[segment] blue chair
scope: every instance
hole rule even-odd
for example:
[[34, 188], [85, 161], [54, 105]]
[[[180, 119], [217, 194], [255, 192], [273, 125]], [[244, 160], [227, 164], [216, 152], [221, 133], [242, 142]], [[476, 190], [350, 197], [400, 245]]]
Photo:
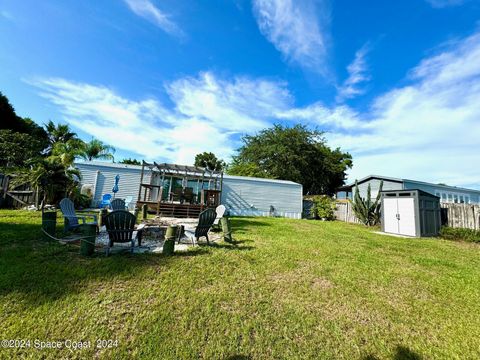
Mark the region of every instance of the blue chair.
[[99, 208], [106, 208], [110, 207], [111, 203], [112, 195], [110, 194], [104, 194], [100, 203]]
[[96, 215], [88, 215], [80, 216], [76, 215], [74, 208], [74, 204], [69, 198], [65, 198], [60, 201], [59, 205], [64, 217], [65, 230], [70, 231], [79, 227], [80, 223], [79, 220], [81, 220], [82, 224], [86, 224], [86, 218], [89, 217], [93, 219], [93, 224], [97, 224], [97, 219]]

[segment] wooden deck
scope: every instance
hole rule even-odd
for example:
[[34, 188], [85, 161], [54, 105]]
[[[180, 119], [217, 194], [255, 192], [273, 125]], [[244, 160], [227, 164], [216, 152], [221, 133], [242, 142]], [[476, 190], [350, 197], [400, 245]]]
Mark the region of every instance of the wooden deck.
[[161, 216], [167, 217], [186, 218], [198, 218], [200, 213], [207, 208], [205, 205], [191, 204], [187, 204], [171, 203], [163, 202], [159, 204], [157, 202], [149, 201], [137, 201], [137, 206], [140, 207], [145, 204], [148, 206], [148, 211], [155, 213]]

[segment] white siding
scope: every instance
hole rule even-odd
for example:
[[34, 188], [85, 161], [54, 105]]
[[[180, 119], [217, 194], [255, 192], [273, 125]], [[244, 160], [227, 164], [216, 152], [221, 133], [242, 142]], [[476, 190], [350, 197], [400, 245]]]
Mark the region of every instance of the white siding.
[[[223, 181], [222, 202], [227, 208], [231, 215], [250, 216], [270, 216], [272, 215], [293, 218], [301, 218], [302, 210], [302, 185], [292, 182], [229, 176], [225, 176]], [[271, 215], [270, 207], [273, 206], [274, 211]]]
[[440, 201], [443, 203], [465, 203], [476, 204], [480, 203], [480, 196], [478, 191], [459, 188], [451, 186], [445, 186], [420, 182], [409, 180], [405, 180], [405, 189], [419, 189], [436, 196], [440, 197]]
[[[368, 186], [370, 183], [371, 189], [371, 198], [374, 199], [377, 197], [381, 180], [377, 179], [372, 179], [358, 184], [359, 191], [362, 198], [366, 198], [367, 194]], [[383, 182], [382, 191], [393, 190], [401, 190], [404, 188], [402, 183], [385, 180]], [[355, 193], [355, 185], [352, 190], [352, 197]]]
[[[121, 198], [125, 198], [129, 196], [133, 197], [133, 203], [137, 200], [141, 174], [141, 167], [135, 166], [120, 166], [116, 164], [112, 166], [108, 164], [97, 164], [77, 163], [76, 166], [81, 172], [81, 185], [90, 184], [94, 186], [94, 206], [101, 200], [103, 194], [107, 193], [112, 194], [112, 189], [114, 185], [116, 174], [120, 175], [119, 190], [115, 197]], [[143, 182], [150, 182], [148, 172]]]
[[[262, 179], [225, 175], [223, 183], [222, 202], [229, 210], [231, 215], [244, 216], [268, 216], [272, 215], [293, 218], [301, 218], [302, 210], [302, 185], [287, 181]], [[95, 162], [75, 164], [82, 174], [81, 184], [92, 184], [95, 188], [95, 203], [99, 202], [103, 194], [110, 193], [114, 183], [115, 175], [120, 174], [119, 191], [116, 196], [120, 198], [132, 196], [134, 202], [137, 200], [141, 174], [141, 166], [137, 166]], [[150, 175], [147, 170], [144, 182], [150, 183]], [[274, 206], [274, 213], [270, 214], [270, 206]], [[95, 187], [96, 176], [97, 183]]]

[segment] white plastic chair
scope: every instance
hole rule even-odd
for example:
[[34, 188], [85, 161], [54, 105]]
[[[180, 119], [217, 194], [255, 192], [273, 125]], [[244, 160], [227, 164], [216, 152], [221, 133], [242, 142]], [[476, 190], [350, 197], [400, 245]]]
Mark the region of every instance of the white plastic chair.
[[217, 216], [214, 222], [214, 225], [218, 225], [220, 221], [221, 217], [222, 219], [225, 213], [226, 209], [227, 208], [223, 205], [219, 205], [218, 207], [217, 205], [215, 212], [216, 210]]
[[131, 196], [126, 196], [125, 199], [125, 205], [128, 210], [133, 210], [133, 197]]

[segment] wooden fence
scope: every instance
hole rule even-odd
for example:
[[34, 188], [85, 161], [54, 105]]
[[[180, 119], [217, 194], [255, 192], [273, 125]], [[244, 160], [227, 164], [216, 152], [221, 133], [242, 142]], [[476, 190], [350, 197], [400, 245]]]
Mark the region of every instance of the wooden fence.
[[[447, 203], [441, 203], [442, 219], [442, 224], [454, 228], [464, 228], [480, 230], [480, 205]], [[337, 220], [354, 223], [360, 223], [353, 212], [352, 207], [350, 202], [337, 202], [336, 205], [335, 216]]]
[[14, 188], [16, 189], [10, 189], [9, 183], [11, 179], [8, 175], [0, 174], [0, 208], [17, 208], [33, 204], [35, 201], [35, 196], [34, 192], [30, 189], [28, 185], [21, 185]]
[[480, 205], [464, 204], [456, 204], [447, 203], [441, 204], [442, 210], [442, 223], [450, 227], [457, 228], [466, 228], [471, 229], [480, 230]]
[[337, 220], [346, 222], [355, 223], [361, 223], [357, 218], [354, 213], [352, 209], [352, 205], [350, 202], [346, 201], [341, 201], [343, 202], [336, 202], [336, 208], [334, 212], [334, 214]]

